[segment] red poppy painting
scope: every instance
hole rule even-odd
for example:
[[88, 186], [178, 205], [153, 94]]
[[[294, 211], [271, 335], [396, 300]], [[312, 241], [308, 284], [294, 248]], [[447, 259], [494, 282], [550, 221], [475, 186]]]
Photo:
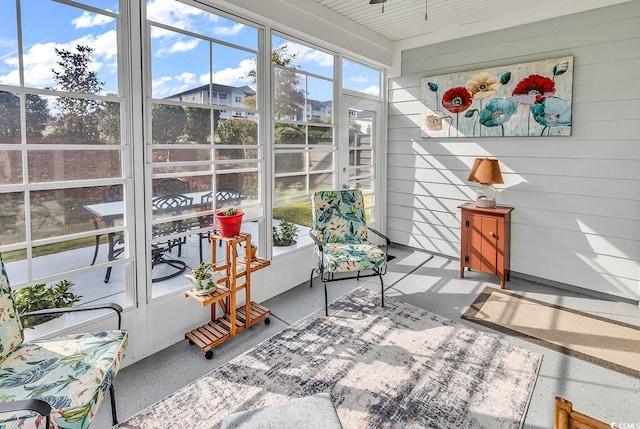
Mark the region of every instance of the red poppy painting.
[[503, 137], [514, 136], [571, 136], [571, 117], [573, 57], [565, 57], [465, 72], [421, 78], [421, 99], [422, 103], [421, 134], [423, 138]]

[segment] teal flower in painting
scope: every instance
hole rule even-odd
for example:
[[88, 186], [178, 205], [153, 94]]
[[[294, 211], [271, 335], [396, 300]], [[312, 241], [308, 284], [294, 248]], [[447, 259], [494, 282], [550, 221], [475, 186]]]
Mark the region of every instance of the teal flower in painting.
[[571, 107], [569, 103], [561, 98], [553, 97], [548, 97], [530, 106], [531, 112], [536, 122], [545, 127], [566, 126], [571, 125]]
[[[500, 125], [502, 127], [516, 112], [518, 107], [518, 103], [514, 98], [511, 97], [507, 98], [493, 98], [479, 114], [479, 123], [487, 127], [492, 127]], [[502, 128], [503, 137], [504, 135], [504, 128]]]

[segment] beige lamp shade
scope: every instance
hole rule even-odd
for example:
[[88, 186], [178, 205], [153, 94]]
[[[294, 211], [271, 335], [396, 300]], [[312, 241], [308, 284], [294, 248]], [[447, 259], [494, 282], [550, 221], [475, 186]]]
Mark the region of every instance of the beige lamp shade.
[[469, 175], [468, 180], [474, 182], [485, 184], [503, 184], [504, 182], [501, 173], [498, 160], [497, 159], [481, 158], [476, 158]]

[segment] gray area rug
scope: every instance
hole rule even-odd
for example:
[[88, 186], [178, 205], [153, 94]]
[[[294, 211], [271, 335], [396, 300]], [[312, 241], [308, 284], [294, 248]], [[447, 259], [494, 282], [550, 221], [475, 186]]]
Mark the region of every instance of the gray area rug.
[[380, 295], [365, 288], [358, 288], [331, 304], [329, 317], [325, 317], [323, 309], [299, 321], [241, 355], [120, 424], [117, 428], [217, 428], [227, 414], [322, 392], [329, 392], [345, 429], [357, 428], [517, 428], [522, 426], [543, 356], [477, 330], [465, 328], [454, 322], [393, 298], [385, 299], [385, 308], [380, 307]]

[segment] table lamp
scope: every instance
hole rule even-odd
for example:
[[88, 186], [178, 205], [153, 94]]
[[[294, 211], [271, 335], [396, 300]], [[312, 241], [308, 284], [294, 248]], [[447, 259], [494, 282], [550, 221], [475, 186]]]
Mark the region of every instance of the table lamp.
[[471, 170], [468, 180], [472, 182], [476, 182], [480, 184], [476, 190], [476, 207], [487, 208], [494, 208], [496, 205], [496, 191], [492, 184], [504, 184], [500, 169], [498, 159], [476, 158]]

